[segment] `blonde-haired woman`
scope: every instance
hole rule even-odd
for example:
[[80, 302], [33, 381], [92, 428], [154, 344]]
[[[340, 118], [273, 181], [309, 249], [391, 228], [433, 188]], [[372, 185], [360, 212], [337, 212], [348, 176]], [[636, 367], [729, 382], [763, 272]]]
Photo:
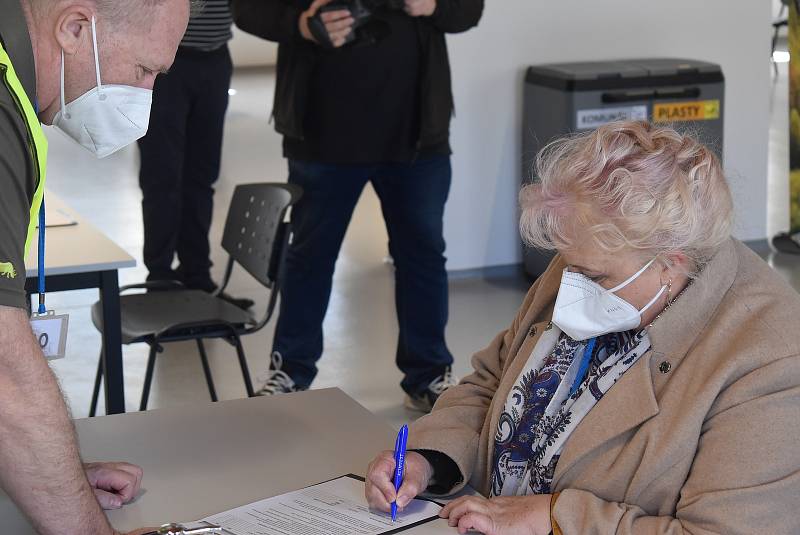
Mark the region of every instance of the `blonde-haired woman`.
[[[550, 144], [537, 159], [537, 182], [521, 192], [521, 232], [534, 247], [557, 249], [559, 254], [529, 292], [512, 325], [473, 358], [474, 373], [441, 397], [431, 414], [412, 424], [405, 482], [396, 499], [401, 507], [419, 493], [450, 495], [469, 483], [484, 496], [455, 499], [441, 513], [462, 533], [473, 529], [490, 535], [603, 534], [800, 534], [800, 296], [760, 259], [731, 236], [731, 196], [717, 158], [702, 144], [669, 128], [641, 122], [620, 122]], [[387, 510], [394, 497], [392, 452], [383, 452], [369, 466], [366, 494], [371, 506]]]

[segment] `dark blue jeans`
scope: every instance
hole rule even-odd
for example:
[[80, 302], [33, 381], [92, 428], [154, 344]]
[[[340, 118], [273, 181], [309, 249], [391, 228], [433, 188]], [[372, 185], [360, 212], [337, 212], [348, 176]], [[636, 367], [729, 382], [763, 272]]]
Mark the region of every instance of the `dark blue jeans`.
[[289, 182], [301, 186], [305, 193], [292, 210], [294, 238], [289, 250], [273, 349], [283, 356], [283, 369], [300, 387], [309, 387], [317, 372], [316, 364], [323, 352], [323, 320], [328, 306], [335, 263], [354, 208], [367, 182], [371, 182], [379, 198], [389, 237], [389, 250], [395, 262], [395, 296], [399, 333], [396, 355], [397, 366], [405, 375], [401, 385], [406, 392], [414, 394], [421, 391], [454, 361], [446, 345], [444, 334], [448, 316], [448, 291], [444, 252], [443, 213], [451, 182], [450, 156], [437, 156], [406, 164], [356, 165], [332, 165], [289, 160]]

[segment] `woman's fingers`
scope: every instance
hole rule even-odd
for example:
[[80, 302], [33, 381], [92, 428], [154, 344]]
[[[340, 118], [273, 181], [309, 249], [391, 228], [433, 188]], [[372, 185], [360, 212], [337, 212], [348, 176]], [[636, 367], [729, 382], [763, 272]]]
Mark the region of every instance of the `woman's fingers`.
[[432, 468], [429, 462], [424, 456], [417, 452], [412, 451], [407, 453], [405, 463], [405, 468], [403, 482], [398, 493], [397, 503], [400, 508], [405, 508], [408, 504], [428, 487], [429, 481], [432, 476]]
[[493, 522], [489, 516], [481, 513], [472, 512], [466, 514], [460, 518], [457, 527], [459, 533], [463, 535], [470, 531], [474, 531], [479, 532], [485, 535], [494, 535]]
[[365, 490], [368, 504], [370, 508], [386, 512], [390, 511], [390, 501], [386, 499], [383, 493], [373, 485]]
[[488, 499], [480, 497], [471, 497], [463, 497], [453, 501], [444, 508], [440, 514], [444, 518], [448, 518], [448, 524], [452, 527], [459, 525], [459, 522], [462, 517], [470, 513], [476, 513], [487, 516], [489, 515]]
[[389, 510], [391, 502], [395, 500], [396, 494], [393, 482], [395, 463], [392, 451], [384, 451], [375, 458], [369, 465], [366, 480], [366, 497], [370, 506], [382, 510]]
[[401, 509], [404, 508], [415, 498], [422, 492], [422, 484], [417, 478], [405, 478], [397, 496], [397, 504]]
[[463, 501], [468, 497], [460, 497], [449, 502], [443, 507], [439, 514], [439, 516], [443, 518], [447, 518], [450, 516], [450, 512]]

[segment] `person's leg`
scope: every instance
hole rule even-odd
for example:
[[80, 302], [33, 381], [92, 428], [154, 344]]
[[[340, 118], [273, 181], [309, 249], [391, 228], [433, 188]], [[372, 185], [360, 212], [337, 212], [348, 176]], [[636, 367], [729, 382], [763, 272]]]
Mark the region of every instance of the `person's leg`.
[[219, 177], [225, 116], [228, 104], [228, 93], [232, 72], [232, 64], [228, 48], [225, 46], [214, 52], [195, 52], [190, 59], [190, 74], [193, 90], [192, 104], [188, 116], [181, 193], [183, 208], [181, 216], [177, 250], [180, 265], [179, 272], [186, 286], [212, 292], [216, 286], [211, 280], [210, 271], [211, 267], [209, 237], [213, 211], [214, 184]]
[[323, 348], [323, 321], [329, 302], [335, 263], [354, 208], [370, 173], [369, 167], [328, 165], [289, 160], [289, 182], [303, 187], [303, 195], [292, 209], [291, 216], [293, 239], [288, 251], [285, 275], [282, 283], [280, 307], [274, 338], [273, 350], [282, 356], [282, 369], [300, 389], [309, 387], [317, 372], [316, 363], [321, 356]]
[[157, 77], [154, 88], [151, 115], [147, 135], [138, 141], [141, 157], [139, 180], [143, 195], [142, 210], [144, 229], [144, 245], [143, 252], [144, 262], [149, 271], [148, 280], [175, 279], [172, 264], [176, 249], [182, 204], [180, 192], [187, 116], [189, 108], [189, 100], [184, 78], [187, 74], [185, 62], [179, 52], [169, 74]]
[[437, 156], [406, 165], [383, 165], [373, 183], [380, 200], [389, 235], [389, 249], [395, 264], [395, 295], [399, 329], [399, 335], [396, 358], [398, 366], [405, 376], [400, 386], [412, 396], [421, 394], [433, 380], [442, 375], [452, 364], [453, 358], [445, 343], [445, 329], [448, 318], [448, 285], [444, 254], [443, 217], [451, 180], [450, 156]]

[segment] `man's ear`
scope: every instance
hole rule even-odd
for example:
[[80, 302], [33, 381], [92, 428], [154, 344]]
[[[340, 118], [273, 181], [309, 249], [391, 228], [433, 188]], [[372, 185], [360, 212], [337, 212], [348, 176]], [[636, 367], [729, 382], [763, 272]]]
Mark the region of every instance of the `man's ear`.
[[92, 10], [88, 4], [84, 2], [72, 2], [61, 8], [60, 12], [55, 19], [54, 26], [54, 35], [57, 43], [66, 55], [70, 55], [74, 54], [83, 46], [88, 42], [91, 47], [91, 21], [94, 14]]

